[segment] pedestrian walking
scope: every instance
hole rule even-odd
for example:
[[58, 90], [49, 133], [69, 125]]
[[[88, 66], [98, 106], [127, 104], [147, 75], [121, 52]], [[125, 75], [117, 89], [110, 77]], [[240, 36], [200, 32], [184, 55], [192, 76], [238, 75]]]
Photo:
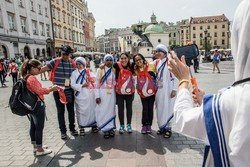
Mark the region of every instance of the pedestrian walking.
[[94, 133], [98, 133], [98, 129], [96, 123], [95, 105], [96, 106], [95, 100], [95, 96], [93, 84], [93, 76], [91, 76], [91, 72], [90, 71], [86, 66], [86, 60], [82, 57], [78, 57], [75, 62], [76, 62], [77, 69], [72, 73], [71, 78], [71, 86], [74, 90], [75, 102], [76, 114], [78, 123], [80, 130], [80, 136], [84, 136], [85, 134], [85, 129], [83, 128], [91, 128]]
[[221, 55], [216, 49], [213, 55], [213, 63], [212, 61], [213, 65], [213, 74], [215, 71], [215, 66], [217, 69], [219, 74], [220, 72], [220, 70], [218, 65], [220, 62]]
[[177, 90], [177, 85], [178, 81], [174, 75], [168, 70], [167, 63], [168, 59], [167, 54], [168, 56], [168, 50], [165, 45], [159, 44], [156, 48], [156, 55], [159, 59], [155, 60], [156, 69], [157, 73], [156, 75], [157, 85], [158, 91], [157, 89], [156, 97], [155, 101], [157, 114], [158, 124], [159, 129], [157, 133], [158, 134], [163, 134], [165, 138], [170, 138], [172, 134], [172, 130], [171, 132], [172, 127], [173, 109], [174, 104]]
[[[42, 80], [47, 80], [46, 73], [44, 72], [40, 74], [41, 80], [44, 81]], [[44, 59], [41, 59], [40, 61], [43, 65], [43, 66], [47, 64], [45, 62]]]
[[195, 89], [197, 93], [195, 100], [202, 106], [194, 108], [192, 96], [189, 90], [190, 86], [190, 76], [188, 67], [186, 66], [184, 56], [180, 61], [175, 54], [170, 62], [170, 69], [176, 76], [180, 80], [179, 85], [179, 90], [174, 108], [176, 128], [178, 132], [204, 141], [206, 144], [204, 152], [203, 166], [217, 166], [248, 167], [250, 162], [250, 134], [249, 130], [250, 124], [249, 110], [250, 106], [249, 100], [250, 96], [250, 59], [249, 55], [250, 51], [249, 42], [250, 31], [249, 33], [250, 23], [250, 0], [243, 0], [238, 7], [233, 21], [232, 32], [232, 52], [235, 59], [235, 82], [232, 86], [222, 90], [220, 90], [218, 94], [211, 95], [205, 95], [203, 98], [203, 93], [196, 86]]
[[70, 59], [70, 56], [72, 52], [71, 46], [66, 45], [61, 48], [61, 57], [56, 58], [50, 61], [50, 63], [42, 68], [40, 72], [41, 73], [51, 70], [50, 80], [55, 84], [63, 88], [59, 91], [57, 91], [53, 92], [53, 94], [57, 109], [57, 113], [60, 131], [61, 131], [61, 138], [63, 139], [67, 139], [67, 135], [66, 133], [67, 131], [65, 123], [65, 106], [67, 107], [69, 123], [69, 127], [71, 134], [72, 135], [77, 137], [78, 133], [75, 129], [75, 122], [74, 101], [74, 90], [71, 88], [70, 83], [70, 77], [76, 66], [74, 60]]
[[125, 132], [124, 113], [124, 103], [126, 103], [126, 107], [127, 125], [127, 131], [128, 133], [132, 133], [132, 127], [131, 123], [132, 119], [132, 115], [133, 111], [132, 108], [134, 97], [134, 93], [135, 91], [133, 78], [132, 74], [133, 70], [131, 68], [129, 55], [126, 53], [122, 53], [120, 56], [119, 62], [115, 63], [114, 66], [116, 73], [116, 83], [117, 81], [116, 88], [116, 100], [118, 107], [118, 113], [120, 124], [119, 134], [123, 134]]
[[12, 77], [13, 85], [17, 82], [18, 76], [18, 71], [19, 69], [16, 63], [15, 64], [15, 60], [12, 59], [10, 62], [9, 67], [10, 71], [9, 76], [11, 75]]
[[34, 152], [36, 156], [40, 156], [49, 154], [53, 151], [52, 150], [44, 147], [43, 142], [43, 133], [45, 118], [45, 108], [44, 95], [48, 94], [53, 91], [57, 91], [57, 86], [55, 85], [50, 88], [43, 88], [41, 83], [37, 80], [36, 75], [39, 75], [41, 68], [42, 64], [37, 60], [33, 59], [29, 60], [26, 60], [21, 67], [21, 73], [22, 77], [27, 79], [27, 89], [32, 92], [36, 93], [38, 97], [38, 102], [36, 107], [34, 111], [30, 115], [29, 113], [30, 119], [30, 133], [31, 143], [33, 146]]
[[0, 77], [1, 87], [6, 87], [5, 80], [4, 82], [5, 69], [3, 59], [0, 59]]
[[143, 109], [142, 110], [142, 127], [141, 132], [142, 134], [151, 133], [152, 129], [153, 114], [155, 98], [156, 90], [156, 77], [155, 72], [156, 74], [155, 65], [152, 63], [148, 63], [144, 57], [140, 54], [136, 54], [133, 58], [134, 66], [135, 64], [134, 70], [135, 68], [135, 74], [137, 77], [136, 81], [136, 85], [137, 91], [141, 99]]
[[113, 64], [114, 60], [112, 55], [109, 54], [104, 57], [104, 61], [105, 63], [104, 68], [100, 69], [98, 69], [96, 76], [96, 87], [95, 92], [96, 104], [96, 118], [98, 129], [102, 131], [104, 134], [104, 138], [107, 139], [110, 137], [114, 137], [115, 134], [114, 129], [116, 128], [115, 121], [116, 116], [115, 107], [116, 102], [115, 83], [115, 69], [113, 68]]

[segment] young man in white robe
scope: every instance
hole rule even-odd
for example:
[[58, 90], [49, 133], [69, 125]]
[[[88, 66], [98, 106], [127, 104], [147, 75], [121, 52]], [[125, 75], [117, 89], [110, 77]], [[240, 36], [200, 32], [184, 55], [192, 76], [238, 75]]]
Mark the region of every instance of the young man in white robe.
[[173, 108], [177, 89], [177, 85], [178, 81], [174, 75], [168, 70], [168, 65], [167, 63], [168, 59], [167, 54], [168, 56], [168, 50], [165, 45], [160, 44], [155, 48], [156, 55], [158, 59], [154, 61], [156, 68], [157, 73], [156, 77], [158, 90], [157, 91], [155, 100], [157, 115], [157, 119], [159, 130], [156, 134], [163, 134], [165, 138], [170, 138], [172, 134], [171, 127], [172, 129]]
[[193, 103], [192, 95], [189, 90], [190, 86], [189, 70], [185, 63], [185, 59], [183, 56], [181, 62], [177, 57], [173, 52], [173, 57], [170, 61], [170, 69], [176, 76], [180, 80], [179, 85], [179, 90], [174, 109], [176, 126], [178, 131], [189, 136], [203, 140], [206, 144], [204, 156], [203, 166], [228, 167], [248, 167], [250, 164], [250, 102], [250, 45], [249, 41], [250, 37], [250, 0], [243, 0], [237, 9], [233, 23], [232, 30], [232, 51], [235, 62], [235, 82], [232, 86], [227, 88], [215, 95], [207, 95], [203, 97], [199, 89], [195, 88], [196, 96], [195, 101], [199, 102], [202, 106], [194, 108]]
[[116, 116], [115, 107], [116, 102], [115, 83], [115, 73], [113, 67], [113, 63], [114, 61], [113, 56], [108, 54], [104, 58], [105, 67], [103, 69], [99, 69], [97, 70], [96, 79], [96, 87], [95, 92], [96, 104], [96, 115], [97, 125], [100, 131], [101, 130], [104, 134], [104, 138], [107, 139], [110, 137], [114, 137], [115, 133], [114, 134], [114, 130], [116, 127], [115, 120]]
[[92, 76], [91, 75], [90, 70], [86, 68], [86, 60], [82, 57], [78, 57], [76, 60], [77, 69], [72, 72], [71, 79], [71, 86], [73, 90], [74, 88], [75, 104], [76, 114], [78, 123], [80, 130], [80, 136], [84, 136], [85, 132], [84, 128], [88, 128], [91, 127], [93, 132], [96, 133], [98, 132], [95, 115], [95, 97], [92, 78], [94, 77]]

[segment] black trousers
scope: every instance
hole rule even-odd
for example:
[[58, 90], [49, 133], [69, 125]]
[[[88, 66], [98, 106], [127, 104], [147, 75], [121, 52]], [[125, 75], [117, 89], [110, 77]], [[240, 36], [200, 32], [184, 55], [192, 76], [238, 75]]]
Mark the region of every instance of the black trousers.
[[2, 87], [4, 84], [4, 71], [0, 71], [0, 80]]
[[[60, 102], [59, 92], [53, 92], [53, 94], [57, 109], [57, 113], [59, 125], [60, 130], [62, 134], [65, 134], [67, 130], [66, 131], [65, 118], [65, 105]], [[66, 106], [68, 111], [69, 127], [70, 131], [74, 131], [75, 129], [75, 120], [74, 103], [74, 93], [72, 93], [72, 101], [71, 103], [67, 103]]]
[[11, 73], [13, 82], [13, 86], [17, 81], [18, 73]]
[[30, 134], [31, 142], [32, 144], [36, 144], [39, 147], [43, 146], [42, 145], [43, 133], [45, 118], [45, 104], [42, 102], [38, 102], [38, 103], [35, 109], [35, 113], [34, 111], [31, 115], [30, 113]]
[[151, 96], [145, 98], [141, 98], [142, 105], [143, 109], [142, 114], [142, 125], [144, 126], [148, 125], [152, 126], [153, 116], [153, 112], [155, 99], [155, 95]]
[[194, 71], [197, 72], [199, 65], [199, 63], [197, 59], [194, 59]]
[[122, 95], [116, 94], [116, 100], [118, 107], [118, 113], [120, 124], [120, 125], [124, 125], [124, 100], [126, 103], [126, 109], [127, 113], [126, 111], [127, 119], [127, 124], [131, 124], [132, 116], [132, 105], [134, 98], [134, 94], [132, 95]]

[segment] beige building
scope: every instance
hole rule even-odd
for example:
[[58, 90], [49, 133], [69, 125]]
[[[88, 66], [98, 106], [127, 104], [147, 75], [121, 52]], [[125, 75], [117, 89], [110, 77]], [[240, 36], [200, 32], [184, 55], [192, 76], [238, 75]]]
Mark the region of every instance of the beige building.
[[205, 49], [205, 42], [207, 43], [207, 47], [209, 47], [212, 49], [225, 49], [230, 48], [230, 34], [229, 29], [230, 23], [227, 17], [223, 14], [224, 15], [205, 17], [191, 17], [190, 23], [191, 37], [191, 42], [197, 44], [197, 46], [201, 49]]
[[53, 23], [54, 34], [55, 44], [55, 51], [58, 56], [61, 46], [66, 44], [72, 47], [73, 47], [72, 36], [72, 31], [71, 12], [71, 7], [70, 0], [51, 0], [51, 4]]
[[71, 0], [71, 7], [72, 25], [73, 29], [72, 34], [72, 39], [74, 43], [74, 51], [85, 51], [86, 49], [85, 39], [84, 30], [84, 11], [86, 11], [87, 5], [85, 2], [86, 1], [78, 0]]
[[183, 46], [188, 44], [189, 42], [190, 44], [190, 23], [188, 19], [184, 19], [186, 20], [182, 20], [180, 24], [180, 33], [179, 31], [180, 37], [180, 45]]
[[94, 17], [92, 13], [91, 12], [89, 13], [88, 14], [89, 30], [89, 46], [91, 51], [95, 51], [96, 50], [95, 37], [95, 22], [96, 22]]

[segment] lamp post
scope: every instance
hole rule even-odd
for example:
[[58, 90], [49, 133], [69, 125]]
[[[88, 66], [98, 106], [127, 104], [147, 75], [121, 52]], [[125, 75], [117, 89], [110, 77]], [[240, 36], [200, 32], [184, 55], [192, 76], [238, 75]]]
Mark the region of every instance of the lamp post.
[[205, 42], [205, 57], [208, 62], [209, 60], [209, 58], [207, 54], [208, 50], [207, 45], [207, 35], [208, 31], [206, 30], [204, 30], [204, 34], [205, 34], [204, 38]]

